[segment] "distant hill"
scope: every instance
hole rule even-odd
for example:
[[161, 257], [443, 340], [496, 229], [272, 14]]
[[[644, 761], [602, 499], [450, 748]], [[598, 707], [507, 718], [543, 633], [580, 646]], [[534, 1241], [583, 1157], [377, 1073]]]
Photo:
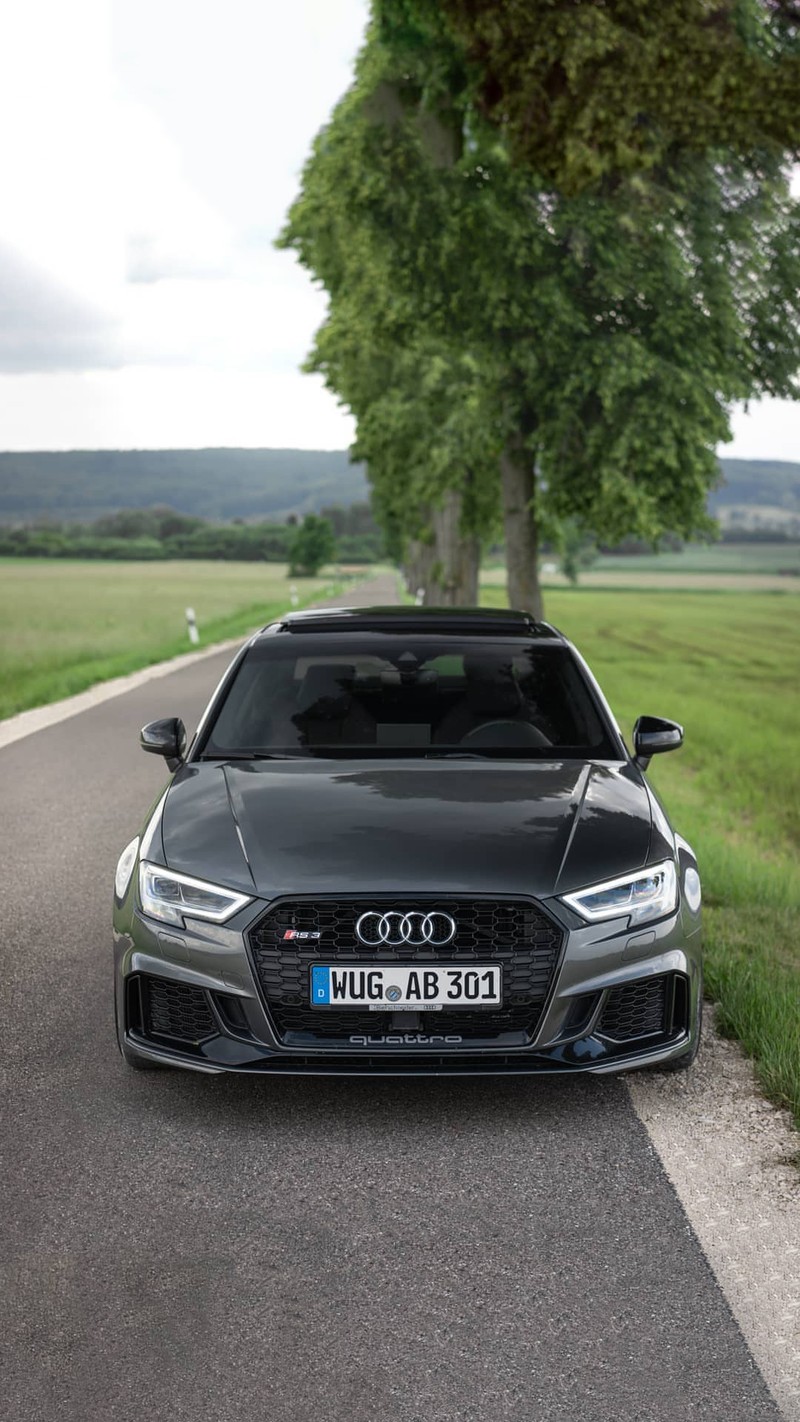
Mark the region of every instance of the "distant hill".
[[777, 461], [759, 461], [722, 458], [720, 462], [724, 484], [710, 496], [709, 505], [710, 511], [716, 515], [721, 508], [727, 505], [754, 504], [786, 509], [790, 513], [800, 514], [800, 463]]
[[233, 518], [283, 520], [289, 514], [311, 512], [332, 504], [349, 505], [369, 497], [363, 466], [351, 464], [345, 451], [206, 449], [202, 450], [0, 453], [0, 523], [20, 523], [44, 517], [65, 521], [87, 522], [122, 508], [145, 508], [160, 504], [211, 520], [227, 521]]
[[[207, 449], [203, 450], [0, 453], [0, 523], [20, 523], [46, 517], [64, 521], [86, 522], [123, 508], [147, 508], [160, 503], [210, 520], [255, 519], [283, 520], [290, 514], [314, 511], [331, 504], [349, 505], [369, 497], [364, 467], [350, 463], [346, 451]], [[726, 524], [793, 524], [800, 515], [800, 463], [721, 459], [724, 484], [709, 497], [709, 510]]]
[[800, 464], [781, 461], [761, 461], [722, 459], [720, 463], [725, 483], [709, 497], [709, 509], [730, 537], [735, 537], [737, 531], [751, 534], [759, 530], [762, 535], [773, 531], [788, 537], [800, 537]]

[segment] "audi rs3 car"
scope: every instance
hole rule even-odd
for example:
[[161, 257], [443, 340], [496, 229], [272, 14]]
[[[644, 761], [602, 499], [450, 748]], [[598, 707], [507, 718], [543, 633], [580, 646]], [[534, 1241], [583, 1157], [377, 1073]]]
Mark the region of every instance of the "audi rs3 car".
[[611, 1072], [649, 1065], [685, 1068], [697, 1052], [701, 1012], [700, 883], [694, 853], [672, 827], [645, 774], [651, 756], [681, 746], [684, 732], [675, 722], [644, 715], [635, 723], [631, 754], [597, 683], [575, 648], [556, 629], [521, 612], [394, 607], [295, 612], [259, 631], [237, 654], [214, 694], [190, 745], [180, 718], [153, 721], [141, 733], [142, 748], [165, 758], [172, 778], [116, 866], [114, 916], [116, 1021], [121, 1054], [136, 1069], [170, 1065], [205, 1071], [359, 1074]]

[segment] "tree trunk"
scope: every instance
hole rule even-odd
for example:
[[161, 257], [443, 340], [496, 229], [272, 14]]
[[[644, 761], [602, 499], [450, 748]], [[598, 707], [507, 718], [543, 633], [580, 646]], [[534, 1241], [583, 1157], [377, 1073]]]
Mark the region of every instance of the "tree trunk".
[[463, 500], [461, 493], [450, 489], [445, 494], [440, 506], [432, 511], [435, 559], [431, 574], [430, 597], [426, 592], [425, 603], [443, 606], [475, 606], [478, 600], [478, 578], [480, 555], [480, 544], [477, 535], [463, 533], [461, 527]]
[[510, 441], [501, 457], [501, 482], [506, 551], [508, 599], [510, 607], [530, 612], [537, 620], [543, 617], [543, 606], [538, 567], [538, 535], [536, 501], [536, 478], [533, 460], [520, 441]]
[[461, 529], [463, 498], [457, 490], [446, 492], [440, 506], [430, 510], [429, 519], [432, 538], [428, 541], [417, 539], [409, 542], [404, 563], [408, 591], [413, 594], [422, 591], [422, 600], [426, 606], [475, 606], [478, 600], [478, 580], [480, 557], [480, 541], [477, 535], [464, 534]]
[[426, 588], [430, 585], [432, 567], [435, 559], [435, 551], [432, 542], [424, 542], [420, 539], [410, 539], [406, 546], [403, 564], [407, 592], [416, 599], [424, 601]]

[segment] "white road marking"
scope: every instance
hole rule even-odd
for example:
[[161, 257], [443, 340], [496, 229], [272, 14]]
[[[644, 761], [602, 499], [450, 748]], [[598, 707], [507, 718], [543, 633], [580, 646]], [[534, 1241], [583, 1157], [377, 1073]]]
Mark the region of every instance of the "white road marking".
[[645, 1126], [759, 1368], [786, 1422], [800, 1422], [800, 1178], [795, 1161], [800, 1142], [788, 1114], [771, 1106], [757, 1090], [752, 1065], [737, 1045], [721, 1038], [714, 1029], [712, 1009], [707, 1015], [702, 1049], [694, 1066], [685, 1074], [634, 1073], [626, 1078], [635, 1109]]

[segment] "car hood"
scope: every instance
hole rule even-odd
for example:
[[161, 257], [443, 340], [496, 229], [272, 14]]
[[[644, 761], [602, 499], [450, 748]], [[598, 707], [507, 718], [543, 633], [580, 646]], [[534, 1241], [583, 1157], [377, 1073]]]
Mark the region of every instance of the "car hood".
[[161, 833], [165, 862], [169, 867], [268, 898], [288, 893], [471, 892], [546, 895], [565, 892], [638, 867], [647, 861], [651, 839], [651, 801], [641, 775], [629, 764], [585, 762], [334, 762], [309, 761], [197, 762], [179, 770], [163, 804]]

